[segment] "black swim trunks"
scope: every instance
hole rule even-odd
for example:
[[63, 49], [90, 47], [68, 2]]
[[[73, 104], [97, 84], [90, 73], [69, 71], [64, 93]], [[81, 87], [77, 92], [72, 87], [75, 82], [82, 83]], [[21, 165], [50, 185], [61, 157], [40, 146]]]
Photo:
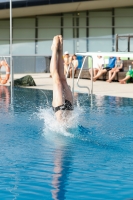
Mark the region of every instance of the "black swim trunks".
[[107, 67], [103, 67], [103, 69], [106, 69], [108, 71], [112, 70], [114, 68]]
[[65, 99], [65, 103], [62, 105], [55, 107], [53, 107], [53, 111], [56, 112], [59, 110], [73, 110], [73, 107], [70, 101], [66, 100]]

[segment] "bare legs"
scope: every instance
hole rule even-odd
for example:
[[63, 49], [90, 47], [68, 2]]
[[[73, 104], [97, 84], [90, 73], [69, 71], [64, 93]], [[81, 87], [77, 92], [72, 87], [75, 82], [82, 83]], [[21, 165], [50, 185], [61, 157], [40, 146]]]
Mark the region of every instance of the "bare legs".
[[96, 76], [93, 77], [93, 81], [95, 81], [103, 74], [107, 72], [107, 70], [105, 69], [101, 69], [103, 70], [99, 70]]
[[99, 69], [95, 68], [94, 69], [94, 78], [96, 76], [99, 71]]
[[90, 67], [89, 72], [92, 78], [94, 74], [94, 77], [97, 75], [100, 70], [96, 68], [93, 68], [93, 75], [92, 73], [92, 69]]
[[109, 73], [109, 80], [108, 78], [107, 82], [111, 83], [114, 78], [119, 71], [118, 69], [112, 69], [114, 70], [110, 70]]
[[[53, 40], [53, 43], [51, 48], [52, 50], [52, 55], [50, 67], [50, 71], [53, 79], [53, 106], [56, 107], [62, 105], [64, 103], [64, 99], [65, 99], [69, 100], [72, 104], [72, 94], [70, 89], [68, 85], [67, 84], [66, 79], [64, 74], [63, 57], [63, 51], [62, 36], [55, 36]], [[63, 97], [64, 94], [64, 98]]]
[[63, 104], [62, 90], [63, 90], [59, 75], [58, 70], [59, 72], [58, 65], [58, 57], [57, 59], [58, 53], [59, 41], [59, 37], [57, 36], [55, 36], [53, 40], [53, 43], [51, 48], [52, 52], [52, 56], [50, 66], [50, 70], [53, 80], [53, 106], [56, 107]]
[[[73, 66], [72, 66], [69, 71], [70, 73], [70, 78], [72, 78], [73, 72]], [[74, 75], [75, 77], [76, 70], [74, 67]]]
[[73, 100], [72, 95], [70, 88], [67, 83], [66, 78], [64, 74], [63, 58], [63, 44], [62, 37], [63, 36], [59, 35], [59, 41], [60, 39], [59, 48], [59, 55], [58, 59], [59, 73], [60, 80], [62, 85], [65, 99], [70, 101], [72, 104]]
[[129, 75], [127, 76], [123, 79], [122, 79], [118, 81], [122, 84], [126, 84], [126, 81], [130, 79], [131, 77]]
[[67, 74], [69, 66], [65, 65], [64, 66], [64, 71], [65, 77]]

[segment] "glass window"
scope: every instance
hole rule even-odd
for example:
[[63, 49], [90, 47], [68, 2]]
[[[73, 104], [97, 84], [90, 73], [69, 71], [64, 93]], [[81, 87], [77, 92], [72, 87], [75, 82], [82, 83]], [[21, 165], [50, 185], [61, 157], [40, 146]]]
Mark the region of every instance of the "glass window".
[[94, 18], [89, 18], [89, 26], [92, 27], [90, 26], [95, 27], [106, 27], [104, 28], [109, 27], [111, 28], [112, 26], [112, 18], [110, 17], [98, 17], [100, 18], [96, 17], [92, 17]]
[[112, 50], [112, 40], [110, 39], [106, 39], [102, 38], [104, 39], [100, 38], [102, 39], [89, 39], [89, 51], [95, 52], [98, 51], [107, 52], [111, 52]]
[[41, 56], [37, 56], [36, 59], [36, 73], [42, 73], [47, 71], [46, 60], [46, 58]]
[[119, 38], [118, 41], [118, 51], [122, 52], [121, 51], [127, 52], [128, 50], [128, 38], [126, 37], [122, 38]]
[[44, 29], [38, 29], [38, 39], [42, 39], [47, 40], [45, 39], [52, 40], [55, 35], [59, 35], [60, 33], [60, 28], [48, 28]]
[[122, 27], [124, 28], [115, 28], [115, 34], [122, 35], [133, 35], [133, 28], [126, 28]]
[[74, 48], [75, 46], [73, 38], [73, 15], [71, 14], [64, 14], [63, 21], [63, 27], [64, 25], [63, 30], [63, 36], [64, 40], [63, 43], [64, 41], [63, 50], [66, 51], [70, 51], [68, 52], [73, 54], [75, 52]]
[[79, 49], [78, 47], [79, 52], [85, 52], [88, 50], [86, 49], [87, 45], [86, 32], [86, 28], [80, 28], [79, 31]]
[[38, 32], [38, 48], [37, 53], [40, 54], [51, 55], [51, 50], [52, 40], [55, 35], [59, 35], [60, 33], [60, 29], [58, 28], [59, 29], [55, 28], [57, 29], [52, 28], [54, 29], [39, 29]]
[[99, 28], [101, 29], [97, 28], [90, 28], [89, 31], [89, 36], [91, 37], [95, 37], [93, 38], [97, 37], [101, 37], [104, 38], [102, 37], [106, 38], [110, 37], [112, 34], [112, 29], [110, 28]]
[[[119, 34], [117, 35], [122, 36], [120, 35], [124, 36], [133, 35], [133, 24], [132, 26], [133, 18], [133, 8], [116, 8], [115, 11], [115, 34]], [[123, 51], [127, 52], [128, 50], [128, 37], [119, 37], [118, 42], [118, 51]], [[133, 46], [132, 38], [130, 41], [130, 51], [133, 51], [132, 44]]]
[[79, 33], [78, 46], [78, 50], [77, 48], [78, 52], [86, 52], [87, 50], [87, 46], [86, 31], [86, 12], [80, 12], [79, 15]]
[[83, 27], [81, 28], [86, 27], [86, 17], [82, 17], [84, 18], [79, 17], [79, 27]]
[[69, 53], [74, 53], [75, 52], [74, 47], [73, 33], [73, 29], [71, 28], [64, 28], [63, 31], [64, 34], [62, 35], [64, 36], [63, 39], [64, 37], [63, 43], [64, 41], [63, 46], [63, 50], [65, 51], [69, 51]]
[[111, 17], [112, 16], [112, 12], [110, 11], [90, 11], [89, 13], [89, 17], [98, 17], [96, 18], [103, 17]]
[[9, 55], [9, 41], [3, 41], [5, 40], [1, 41], [0, 42], [0, 55]]
[[118, 27], [126, 27], [124, 28], [129, 27], [133, 27], [132, 23], [133, 21], [133, 17], [115, 17], [115, 26]]
[[0, 28], [1, 26], [0, 35], [0, 55], [9, 55], [9, 44], [10, 32], [10, 28], [9, 30], [10, 25], [9, 20], [0, 20]]
[[38, 54], [40, 54], [46, 56], [50, 56], [51, 55], [51, 51], [52, 39], [50, 40], [42, 41], [38, 41], [38, 52], [37, 50]]
[[24, 41], [20, 40], [15, 40], [13, 43], [13, 49], [12, 47], [13, 55], [31, 55], [35, 54], [35, 41], [33, 40], [34, 41], [24, 40], [26, 41], [22, 40]]
[[13, 28], [35, 28], [35, 18], [16, 18], [14, 19], [13, 20]]
[[69, 27], [73, 28], [73, 15], [71, 14], [64, 14], [63, 21], [63, 26], [65, 27]]
[[36, 71], [35, 72], [36, 64], [36, 57], [30, 56], [14, 56], [13, 59], [14, 72], [17, 74], [18, 73], [35, 73]]
[[89, 47], [88, 46], [89, 51], [112, 51], [112, 38], [111, 29], [109, 28], [105, 28], [107, 29], [103, 28], [100, 29], [96, 28], [90, 28], [89, 33]]
[[89, 26], [92, 27], [102, 27], [107, 28], [105, 27], [110, 27], [111, 30], [112, 24], [112, 14], [109, 10], [109, 12], [89, 12]]
[[13, 20], [13, 54], [18, 55], [28, 55], [35, 54], [35, 18], [18, 18]]
[[89, 33], [89, 38], [88, 47], [89, 51], [112, 51], [112, 12], [110, 11], [101, 12], [97, 11], [99, 12], [89, 12], [89, 16], [88, 21], [89, 19], [89, 25], [90, 27], [88, 31]]
[[116, 16], [121, 16], [125, 17], [130, 16], [131, 17], [132, 16], [133, 18], [133, 8], [116, 8], [115, 11], [115, 16], [118, 17]]
[[30, 29], [26, 28], [28, 29], [13, 29], [13, 40], [16, 39], [21, 39], [19, 40], [28, 39], [34, 39], [35, 41], [35, 30], [34, 29]]
[[44, 17], [39, 17], [38, 20], [38, 48], [37, 53], [40, 54], [47, 55], [47, 56], [51, 55], [51, 48], [52, 40], [55, 35], [60, 35], [61, 33], [61, 27], [60, 29], [61, 23], [60, 25], [61, 21], [61, 17], [59, 16], [42, 16]]
[[44, 16], [42, 17], [38, 17], [38, 25], [39, 29], [41, 27], [48, 27], [46, 28], [50, 27], [53, 28], [51, 27], [55, 28], [59, 27], [60, 29], [61, 21], [61, 17], [59, 16]]
[[133, 52], [133, 38], [130, 38], [130, 51]]

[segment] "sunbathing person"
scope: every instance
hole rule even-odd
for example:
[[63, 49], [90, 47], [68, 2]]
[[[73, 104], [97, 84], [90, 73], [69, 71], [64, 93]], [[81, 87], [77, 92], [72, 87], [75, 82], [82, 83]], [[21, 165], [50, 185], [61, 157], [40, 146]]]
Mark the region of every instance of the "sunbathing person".
[[119, 58], [121, 57], [117, 57], [116, 61], [115, 62], [115, 67], [109, 71], [109, 80], [108, 78], [107, 82], [111, 83], [114, 78], [119, 71], [123, 68], [123, 61]]
[[53, 82], [53, 100], [52, 104], [55, 115], [58, 121], [63, 122], [67, 120], [67, 116], [70, 114], [73, 109], [73, 99], [71, 90], [66, 81], [65, 75], [64, 74], [63, 55], [63, 42], [62, 37], [60, 34], [59, 36], [55, 36], [53, 39], [53, 43], [51, 48], [52, 52], [52, 56], [50, 66], [50, 71], [52, 76]]
[[93, 77], [93, 81], [96, 81], [102, 74], [106, 73], [111, 70], [111, 69], [115, 67], [115, 65], [116, 57], [110, 57], [109, 60], [108, 66], [103, 68], [102, 69], [98, 71], [97, 75]]
[[133, 80], [133, 69], [132, 69], [126, 73], [126, 77], [123, 79], [122, 79], [118, 81], [122, 84], [130, 83], [131, 81], [132, 78]]

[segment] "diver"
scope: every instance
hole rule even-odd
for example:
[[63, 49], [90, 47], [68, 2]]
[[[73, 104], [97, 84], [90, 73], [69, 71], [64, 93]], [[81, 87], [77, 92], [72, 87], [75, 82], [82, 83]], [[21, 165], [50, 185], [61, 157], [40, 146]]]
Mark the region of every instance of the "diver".
[[69, 116], [70, 114], [71, 116], [71, 112], [73, 109], [73, 100], [72, 93], [69, 86], [68, 86], [65, 75], [64, 74], [63, 54], [63, 40], [61, 35], [58, 35], [53, 38], [53, 42], [51, 47], [52, 53], [51, 61], [50, 66], [50, 72], [52, 76], [53, 82], [53, 100], [52, 104], [54, 112], [56, 117], [59, 122], [63, 122], [66, 121]]

